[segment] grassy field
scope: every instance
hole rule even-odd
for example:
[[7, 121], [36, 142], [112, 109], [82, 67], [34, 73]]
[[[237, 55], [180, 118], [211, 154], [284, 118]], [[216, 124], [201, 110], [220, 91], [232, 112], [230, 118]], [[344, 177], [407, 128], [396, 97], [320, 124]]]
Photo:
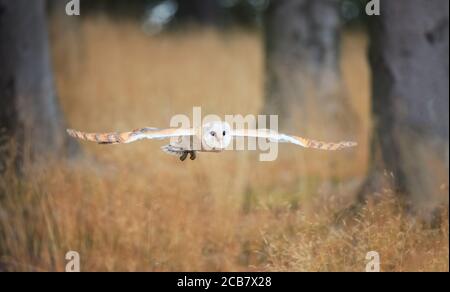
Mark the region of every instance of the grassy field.
[[[353, 154], [333, 154], [346, 163], [330, 175], [329, 170], [313, 162], [330, 159], [330, 154], [302, 150], [288, 144], [280, 147], [285, 156], [275, 162], [261, 163], [254, 152], [226, 152], [222, 154], [200, 154], [198, 160], [182, 162], [159, 151], [160, 141], [107, 146], [83, 143], [84, 158], [70, 161], [51, 161], [44, 170], [27, 169], [26, 180], [19, 179], [14, 173], [7, 173], [0, 179], [0, 190], [4, 195], [0, 207], [0, 270], [28, 271], [63, 271], [66, 263], [64, 256], [69, 249], [80, 252], [82, 271], [364, 271], [366, 252], [373, 250], [380, 252], [382, 271], [449, 271], [448, 206], [443, 207], [441, 224], [436, 228], [430, 228], [404, 213], [390, 190], [386, 190], [381, 202], [361, 209], [359, 215], [343, 224], [335, 224], [334, 215], [351, 203], [367, 169], [369, 116], [369, 75], [365, 58], [367, 41], [363, 32], [353, 31], [345, 34], [342, 50], [342, 71], [352, 106], [360, 119], [360, 127], [357, 135], [360, 146]], [[263, 100], [263, 52], [259, 33], [235, 30], [224, 32], [195, 28], [154, 37], [146, 37], [131, 23], [116, 24], [100, 18], [85, 21], [75, 30], [53, 38], [54, 63], [57, 87], [63, 109], [70, 127], [88, 131], [127, 130], [144, 126], [164, 127], [175, 113], [192, 113], [192, 106], [201, 106], [205, 114], [259, 113]]]

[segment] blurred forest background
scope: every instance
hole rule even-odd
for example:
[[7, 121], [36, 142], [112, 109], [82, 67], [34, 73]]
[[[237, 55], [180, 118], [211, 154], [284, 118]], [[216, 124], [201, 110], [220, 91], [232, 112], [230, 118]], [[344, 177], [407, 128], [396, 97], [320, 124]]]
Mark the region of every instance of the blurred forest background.
[[[66, 16], [66, 0], [0, 0], [0, 271], [65, 271], [65, 253], [72, 249], [81, 253], [81, 271], [364, 271], [367, 251], [380, 252], [382, 271], [449, 271], [448, 210], [448, 0], [411, 0], [381, 1], [381, 16], [366, 16], [364, 0], [133, 0], [81, 0], [81, 16]], [[192, 114], [192, 106], [201, 106], [203, 115], [279, 113], [280, 131], [322, 140], [356, 140], [359, 147], [342, 152], [322, 152], [280, 144], [278, 161], [258, 162], [258, 152], [201, 153], [196, 161], [183, 163], [159, 150], [164, 142], [152, 141], [110, 146], [80, 143], [66, 137], [66, 127], [95, 132], [124, 131], [145, 126], [166, 127], [174, 114]]]

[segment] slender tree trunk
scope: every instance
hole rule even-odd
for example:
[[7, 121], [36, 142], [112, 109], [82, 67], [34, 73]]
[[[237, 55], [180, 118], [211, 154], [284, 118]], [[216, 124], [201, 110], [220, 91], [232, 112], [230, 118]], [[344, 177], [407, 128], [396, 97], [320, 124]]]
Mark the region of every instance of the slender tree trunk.
[[[50, 61], [45, 8], [45, 1], [41, 0], [0, 0], [0, 122], [3, 136], [14, 138], [16, 142], [19, 161], [24, 158], [25, 152], [30, 154], [33, 159], [45, 157], [50, 154], [62, 155], [76, 152], [76, 144], [66, 138], [62, 116], [55, 93], [52, 71]], [[0, 156], [0, 166], [3, 167], [7, 155], [4, 151]]]
[[[271, 1], [265, 15], [266, 79], [266, 94], [263, 112], [267, 114], [277, 114], [279, 118], [279, 129], [283, 131], [313, 138], [331, 141], [335, 140], [354, 139], [357, 133], [357, 120], [345, 93], [345, 89], [341, 81], [339, 53], [341, 30], [341, 24], [338, 0], [278, 0]], [[318, 173], [325, 178], [341, 176], [344, 168], [351, 168], [352, 158], [356, 151], [348, 151], [333, 156], [323, 152], [308, 151], [295, 154], [301, 160], [302, 182], [308, 176]], [[280, 152], [282, 158], [284, 153]]]
[[370, 31], [371, 37], [370, 57], [373, 79], [373, 106], [374, 128], [372, 147], [371, 172], [367, 183], [361, 194], [362, 200], [379, 188], [382, 183], [390, 181], [398, 192], [409, 195], [416, 206], [432, 209], [443, 196], [448, 202], [449, 133], [449, 60], [448, 56], [449, 44], [449, 0], [396, 0], [381, 2], [381, 15], [371, 17]]
[[280, 114], [280, 122], [282, 127], [305, 131], [310, 127], [312, 122], [326, 120], [341, 123], [345, 122], [351, 114], [347, 101], [343, 95], [340, 75], [339, 60], [339, 52], [341, 24], [339, 14], [339, 0], [281, 0], [271, 2], [266, 14], [266, 28], [267, 80], [266, 111]]

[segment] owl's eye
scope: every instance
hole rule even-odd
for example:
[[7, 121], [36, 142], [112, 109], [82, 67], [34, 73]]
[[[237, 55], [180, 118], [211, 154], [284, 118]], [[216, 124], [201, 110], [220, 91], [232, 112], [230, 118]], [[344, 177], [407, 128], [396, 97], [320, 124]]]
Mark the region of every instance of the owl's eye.
[[222, 135], [223, 134], [224, 137], [226, 135], [226, 131], [223, 131]]
[[210, 135], [214, 137], [216, 134], [216, 132], [212, 131], [211, 130]]

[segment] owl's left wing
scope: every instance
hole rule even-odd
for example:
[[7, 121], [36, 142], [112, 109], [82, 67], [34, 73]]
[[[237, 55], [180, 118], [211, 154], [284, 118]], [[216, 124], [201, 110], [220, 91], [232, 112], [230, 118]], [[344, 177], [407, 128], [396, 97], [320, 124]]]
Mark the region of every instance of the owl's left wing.
[[71, 136], [83, 140], [96, 142], [100, 144], [110, 144], [129, 143], [137, 141], [143, 139], [160, 139], [184, 136], [191, 136], [195, 135], [194, 129], [173, 128], [161, 129], [148, 127], [144, 128], [136, 129], [129, 132], [121, 132], [99, 133], [88, 133], [71, 129], [67, 129], [67, 133]]
[[309, 139], [298, 136], [289, 135], [277, 132], [272, 130], [266, 129], [235, 129], [237, 130], [232, 130], [231, 135], [235, 137], [244, 137], [265, 138], [273, 142], [286, 143], [290, 143], [301, 146], [305, 148], [311, 148], [323, 150], [340, 150], [345, 148], [357, 146], [356, 142], [349, 141], [333, 142], [326, 142]]

